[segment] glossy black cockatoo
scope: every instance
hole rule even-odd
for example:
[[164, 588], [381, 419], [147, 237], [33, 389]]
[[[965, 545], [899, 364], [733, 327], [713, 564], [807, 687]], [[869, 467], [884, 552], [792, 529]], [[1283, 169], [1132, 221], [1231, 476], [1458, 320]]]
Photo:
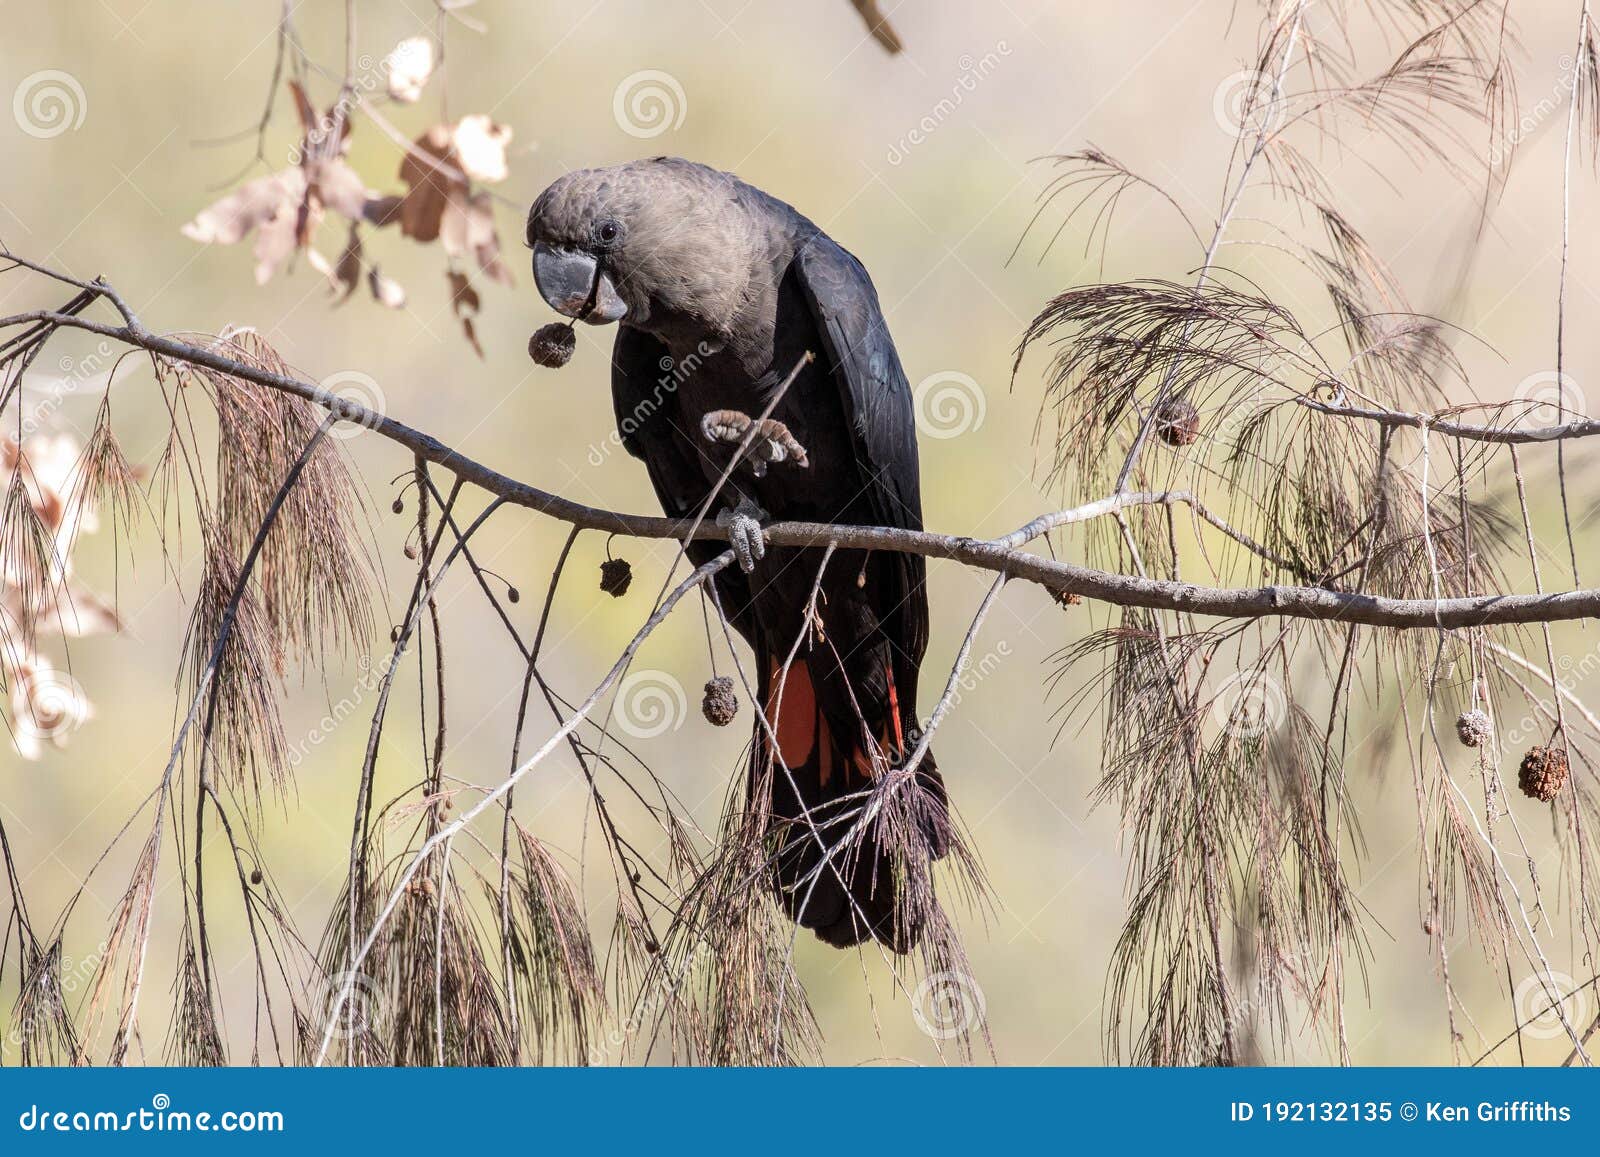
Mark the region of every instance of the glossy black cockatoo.
[[[916, 944], [921, 923], [897, 897], [906, 888], [905, 845], [926, 861], [942, 857], [951, 837], [944, 788], [930, 752], [909, 781], [919, 802], [897, 838], [862, 812], [882, 774], [898, 766], [914, 745], [919, 671], [930, 629], [923, 559], [905, 553], [839, 550], [829, 559], [812, 602], [824, 550], [764, 545], [760, 521], [791, 520], [922, 529], [913, 398], [870, 278], [860, 262], [794, 208], [728, 174], [674, 157], [571, 172], [544, 190], [530, 210], [527, 232], [539, 292], [557, 312], [595, 324], [618, 323], [612, 359], [612, 397], [622, 445], [642, 461], [667, 515], [694, 517], [742, 445], [750, 443], [711, 510], [728, 530], [741, 566], [722, 570], [715, 581], [722, 610], [754, 651], [760, 705], [749, 775], [752, 804], [770, 808], [770, 879], [791, 918], [841, 948], [873, 939], [902, 952]], [[783, 391], [769, 417], [761, 416], [807, 350], [816, 356]], [[700, 540], [687, 548], [698, 565], [727, 547]]]

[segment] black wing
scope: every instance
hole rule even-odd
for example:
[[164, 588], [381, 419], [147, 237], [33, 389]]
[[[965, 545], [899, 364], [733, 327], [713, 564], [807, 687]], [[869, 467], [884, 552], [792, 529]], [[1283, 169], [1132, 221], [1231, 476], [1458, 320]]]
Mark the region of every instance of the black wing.
[[[856, 258], [819, 231], [800, 246], [796, 260], [800, 281], [825, 348], [818, 352], [837, 387], [850, 426], [869, 509], [881, 525], [922, 530], [919, 466], [912, 394], [868, 273]], [[915, 664], [920, 663], [928, 637], [928, 613], [924, 588], [925, 564], [922, 557], [901, 553], [891, 571], [898, 589], [889, 593], [899, 627], [897, 642]]]
[[660, 387], [661, 364], [672, 364], [667, 347], [654, 336], [628, 326], [619, 326], [612, 353], [612, 396], [618, 434], [626, 451], [644, 462], [663, 510], [669, 517], [685, 517], [692, 513], [697, 502], [704, 499], [704, 478], [689, 455], [693, 452], [672, 422], [668, 405], [672, 395]]
[[[662, 384], [663, 365], [671, 365], [670, 352], [663, 342], [651, 335], [628, 326], [619, 326], [612, 353], [612, 394], [618, 434], [627, 452], [643, 461], [664, 514], [674, 518], [691, 518], [704, 501], [709, 487], [696, 459], [697, 450], [689, 436], [675, 425], [671, 390]], [[736, 568], [725, 568], [716, 578], [724, 609], [734, 624], [749, 639], [748, 584]], [[687, 545], [688, 558], [698, 567], [716, 556], [726, 546], [713, 540], [698, 540]]]

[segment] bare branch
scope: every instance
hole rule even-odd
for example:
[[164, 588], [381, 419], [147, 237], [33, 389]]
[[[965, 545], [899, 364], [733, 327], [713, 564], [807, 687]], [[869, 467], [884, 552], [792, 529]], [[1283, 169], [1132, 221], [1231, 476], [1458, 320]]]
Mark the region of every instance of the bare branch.
[[[1577, 619], [1600, 615], [1600, 589], [1545, 595], [1499, 595], [1437, 600], [1405, 600], [1307, 587], [1216, 588], [1109, 573], [1032, 555], [992, 540], [901, 529], [783, 521], [765, 528], [768, 541], [780, 545], [897, 551], [959, 562], [1107, 603], [1231, 618], [1294, 617], [1400, 628], [1450, 628]], [[39, 320], [87, 330], [180, 362], [202, 366], [318, 403], [345, 420], [360, 423], [511, 504], [530, 508], [575, 526], [643, 538], [727, 540], [727, 529], [703, 522], [696, 526], [664, 517], [633, 515], [592, 507], [504, 475], [408, 425], [300, 379], [249, 366], [204, 347], [150, 333], [141, 326], [108, 326], [48, 310], [0, 318], [0, 327]]]

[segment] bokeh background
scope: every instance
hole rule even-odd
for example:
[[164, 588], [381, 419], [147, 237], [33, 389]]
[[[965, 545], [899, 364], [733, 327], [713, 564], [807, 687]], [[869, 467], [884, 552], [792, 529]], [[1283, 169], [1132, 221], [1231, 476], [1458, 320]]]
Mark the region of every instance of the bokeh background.
[[[411, 137], [442, 117], [484, 112], [514, 131], [497, 217], [516, 287], [485, 287], [476, 357], [452, 318], [439, 253], [387, 231], [370, 236], [367, 255], [409, 290], [407, 308], [389, 312], [360, 294], [335, 309], [322, 278], [304, 265], [258, 288], [247, 246], [198, 246], [179, 228], [239, 178], [283, 166], [298, 136], [284, 92], [271, 93], [278, 0], [0, 1], [0, 98], [43, 69], [67, 72], [80, 88], [70, 128], [42, 137], [0, 108], [0, 235], [14, 250], [85, 276], [107, 274], [154, 330], [256, 326], [304, 375], [365, 374], [389, 413], [506, 472], [597, 506], [654, 511], [644, 470], [611, 444], [607, 331], [582, 329], [575, 362], [558, 375], [531, 367], [524, 343], [551, 314], [536, 298], [520, 244], [521, 208], [565, 170], [669, 152], [725, 168], [794, 204], [862, 258], [875, 279], [911, 382], [927, 383], [921, 452], [929, 527], [981, 536], [1007, 531], [1060, 501], [1039, 467], [1040, 366], [1010, 373], [1018, 335], [1052, 292], [1101, 278], [1184, 277], [1200, 258], [1189, 232], [1155, 197], [1130, 193], [1111, 225], [1104, 255], [1079, 220], [1049, 244], [1064, 215], [1058, 202], [1029, 230], [1052, 169], [1035, 159], [1094, 143], [1165, 186], [1205, 230], [1216, 214], [1231, 143], [1222, 91], [1255, 54], [1258, 8], [1234, 2], [900, 4], [891, 13], [906, 50], [886, 55], [846, 3], [483, 0], [467, 12], [487, 33], [451, 24], [446, 69], [417, 105], [384, 110]], [[1013, 584], [975, 644], [975, 676], [938, 740], [942, 767], [994, 887], [991, 909], [959, 911], [997, 1059], [1012, 1064], [1101, 1064], [1107, 960], [1127, 905], [1116, 809], [1092, 806], [1099, 720], [1062, 714], [1067, 689], [1047, 687], [1051, 653], [1107, 619], [1102, 608], [1061, 609], [1036, 587]], [[1577, 6], [1547, 4], [1527, 13], [1516, 63], [1525, 102], [1557, 102], [1531, 128], [1469, 265], [1465, 256], [1484, 209], [1481, 185], [1352, 134], [1320, 158], [1347, 212], [1387, 259], [1418, 310], [1442, 313], [1468, 335], [1457, 345], [1480, 395], [1501, 396], [1553, 365], [1566, 93], [1557, 85]], [[161, 773], [172, 739], [186, 602], [197, 576], [195, 543], [172, 542], [171, 574], [149, 535], [118, 563], [103, 536], [80, 552], [84, 578], [119, 601], [126, 631], [73, 644], [70, 665], [96, 709], [66, 747], [29, 762], [0, 751], [0, 802], [37, 920], [47, 924]], [[1367, 970], [1349, 985], [1350, 1047], [1357, 1063], [1446, 1063], [1452, 1055], [1438, 965], [1419, 926], [1416, 809], [1406, 753], [1356, 744], [1352, 768], [1367, 845], [1356, 874], [1371, 944]], [[268, 866], [310, 935], [320, 928], [342, 877], [365, 709], [301, 762], [290, 794], [263, 815]], [[448, 769], [465, 779], [492, 783], [505, 767], [521, 663], [463, 572], [443, 596], [452, 677]], [[744, 725], [713, 732], [695, 710], [709, 667], [700, 612], [689, 607], [647, 642], [638, 664], [680, 683], [688, 710], [639, 748], [709, 830], [740, 767]], [[940, 1051], [878, 963], [802, 942], [796, 959], [834, 1063], [940, 1062]], [[673, 555], [663, 543], [612, 543], [636, 568], [633, 595], [612, 601], [593, 586], [603, 536], [581, 538], [551, 626], [546, 671], [567, 694], [586, 693], [637, 626]], [[577, 766], [560, 751], [519, 792], [519, 814], [566, 854], [603, 912], [608, 888]], [[528, 629], [565, 528], [521, 511], [505, 511], [482, 536], [480, 558], [526, 594], [515, 614]], [[1569, 354], [1578, 385], [1594, 362], [1600, 257], [1592, 173], [1581, 161], [1573, 197]], [[392, 479], [411, 465], [391, 444], [367, 434], [347, 443], [366, 477], [388, 583], [377, 643], [410, 587], [401, 545], [412, 515], [391, 516]], [[1509, 1030], [1523, 965], [1493, 971], [1463, 942], [1450, 957], [1473, 1057]], [[931, 686], [939, 683], [988, 580], [952, 564], [932, 565]], [[120, 434], [135, 461], [154, 462], [164, 433], [146, 368], [129, 361], [112, 390]], [[290, 680], [288, 734], [306, 737], [361, 678], [357, 658]], [[424, 0], [360, 0], [359, 51], [374, 58], [435, 23]], [[247, 1055], [249, 957], [236, 914], [222, 904], [218, 938], [235, 1060]], [[117, 856], [86, 883], [66, 946], [70, 959], [91, 955], [124, 883]], [[164, 1025], [179, 897], [170, 885], [160, 893], [144, 1023]], [[345, 51], [341, 3], [292, 3], [307, 51], [336, 77]], [[382, 779], [391, 789], [416, 779], [421, 757], [410, 693], [388, 727]], [[373, 187], [399, 189], [395, 144], [358, 117], [350, 160]], [[667, 101], [663, 121], [633, 123], [616, 106], [629, 78], [648, 72]], [[60, 429], [88, 430], [104, 365], [54, 411]], [[0, 282], [0, 312], [53, 304], [55, 290], [11, 274]], [[50, 352], [67, 380], [95, 342], [65, 335]], [[1328, 1058], [1326, 1039], [1307, 1032], [1275, 1055], [1314, 1063]], [[1273, 276], [1273, 253], [1236, 251], [1227, 260], [1255, 276]], [[1358, 74], [1386, 60], [1377, 39], [1349, 47]], [[1565, 654], [1593, 651], [1593, 627], [1558, 631]], [[1583, 978], [1588, 966], [1556, 932], [1557, 968]], [[270, 96], [278, 104], [256, 162], [254, 128]], [[1560, 1059], [1564, 1042], [1531, 1040], [1530, 1059]], [[1391, 705], [1365, 705], [1358, 724], [1371, 730]], [[1593, 508], [1579, 467], [1575, 519]], [[1523, 820], [1536, 839], [1550, 822], [1531, 806]], [[150, 1028], [143, 1057], [161, 1053]]]

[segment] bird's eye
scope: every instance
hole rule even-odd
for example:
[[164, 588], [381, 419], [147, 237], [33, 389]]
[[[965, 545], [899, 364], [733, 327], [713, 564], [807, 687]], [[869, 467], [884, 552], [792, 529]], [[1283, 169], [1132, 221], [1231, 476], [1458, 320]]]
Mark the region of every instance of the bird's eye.
[[596, 236], [600, 243], [607, 245], [614, 243], [619, 237], [621, 233], [621, 227], [616, 221], [608, 219], [599, 223], [596, 229]]

